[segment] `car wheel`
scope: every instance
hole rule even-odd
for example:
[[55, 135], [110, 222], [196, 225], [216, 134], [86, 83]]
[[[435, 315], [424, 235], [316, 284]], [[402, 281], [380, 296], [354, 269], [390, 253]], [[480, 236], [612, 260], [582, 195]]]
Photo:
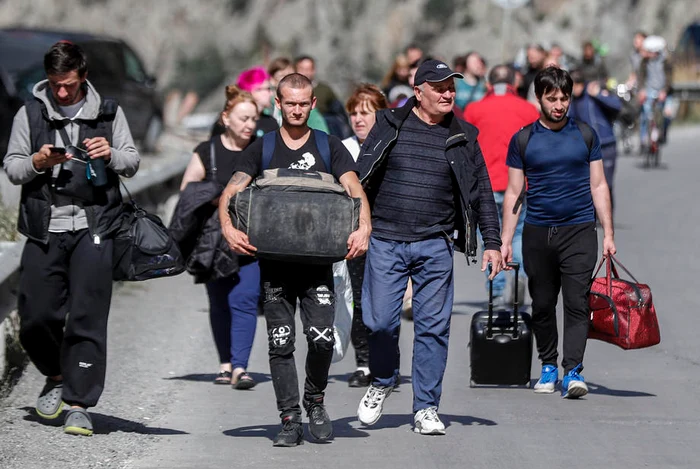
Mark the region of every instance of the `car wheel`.
[[147, 129], [142, 142], [143, 151], [146, 152], [151, 153], [156, 151], [158, 141], [163, 129], [163, 122], [161, 117], [157, 115], [153, 115], [149, 121]]

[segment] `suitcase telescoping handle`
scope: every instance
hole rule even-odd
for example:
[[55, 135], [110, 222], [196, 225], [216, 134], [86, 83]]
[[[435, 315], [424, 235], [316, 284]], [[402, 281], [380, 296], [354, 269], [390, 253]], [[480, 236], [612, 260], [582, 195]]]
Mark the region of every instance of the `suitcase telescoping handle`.
[[[519, 310], [518, 286], [520, 263], [510, 262], [506, 265], [514, 270], [515, 279], [514, 290], [513, 317], [513, 338], [517, 338], [518, 332]], [[489, 290], [488, 313], [486, 336], [490, 339], [492, 336], [493, 320], [493, 281], [489, 279]], [[492, 265], [489, 263], [489, 273], [492, 269]]]

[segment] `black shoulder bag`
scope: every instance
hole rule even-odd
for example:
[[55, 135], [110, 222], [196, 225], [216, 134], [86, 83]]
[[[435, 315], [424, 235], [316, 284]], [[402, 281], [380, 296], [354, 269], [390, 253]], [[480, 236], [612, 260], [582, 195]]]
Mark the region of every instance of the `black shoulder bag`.
[[113, 280], [139, 281], [162, 277], [178, 275], [185, 270], [184, 260], [177, 245], [159, 217], [146, 211], [136, 203], [123, 182], [121, 182], [129, 198], [129, 202], [125, 202], [113, 243]]

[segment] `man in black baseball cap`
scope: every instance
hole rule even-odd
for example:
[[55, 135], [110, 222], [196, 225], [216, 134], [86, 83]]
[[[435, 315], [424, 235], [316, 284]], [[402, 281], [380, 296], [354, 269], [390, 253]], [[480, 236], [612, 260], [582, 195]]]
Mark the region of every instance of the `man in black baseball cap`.
[[426, 82], [434, 83], [443, 81], [449, 78], [464, 78], [464, 76], [460, 73], [452, 71], [447, 64], [439, 60], [432, 59], [426, 61], [421, 64], [416, 73], [414, 80], [414, 86], [418, 86]]
[[358, 418], [364, 425], [373, 425], [381, 416], [384, 402], [397, 384], [398, 366], [398, 331], [404, 293], [409, 277], [413, 283], [414, 350], [412, 367], [414, 431], [421, 434], [438, 435], [445, 433], [445, 426], [437, 415], [446, 365], [451, 314], [454, 296], [453, 259], [454, 249], [462, 250], [476, 262], [476, 225], [480, 228], [485, 244], [482, 265], [484, 272], [489, 262], [493, 264], [492, 278], [501, 268], [499, 219], [488, 173], [477, 140], [477, 128], [454, 116], [455, 77], [463, 77], [440, 60], [427, 60], [419, 66], [414, 79], [414, 95], [403, 107], [378, 111], [375, 125], [363, 144], [363, 152], [358, 162], [361, 178], [372, 208], [372, 233], [367, 254], [362, 299], [363, 321], [370, 330], [370, 372], [373, 380], [358, 408]]

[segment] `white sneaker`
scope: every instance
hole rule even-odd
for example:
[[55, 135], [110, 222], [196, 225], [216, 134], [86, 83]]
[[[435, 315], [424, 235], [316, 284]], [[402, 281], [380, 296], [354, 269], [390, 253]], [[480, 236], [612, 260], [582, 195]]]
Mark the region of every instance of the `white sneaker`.
[[370, 385], [360, 403], [358, 409], [357, 415], [361, 423], [368, 426], [376, 423], [382, 415], [383, 405], [386, 398], [391, 394], [393, 387], [383, 387], [372, 385]]
[[426, 435], [445, 435], [445, 427], [439, 418], [436, 407], [427, 407], [429, 408], [419, 410], [414, 417], [414, 432]]

